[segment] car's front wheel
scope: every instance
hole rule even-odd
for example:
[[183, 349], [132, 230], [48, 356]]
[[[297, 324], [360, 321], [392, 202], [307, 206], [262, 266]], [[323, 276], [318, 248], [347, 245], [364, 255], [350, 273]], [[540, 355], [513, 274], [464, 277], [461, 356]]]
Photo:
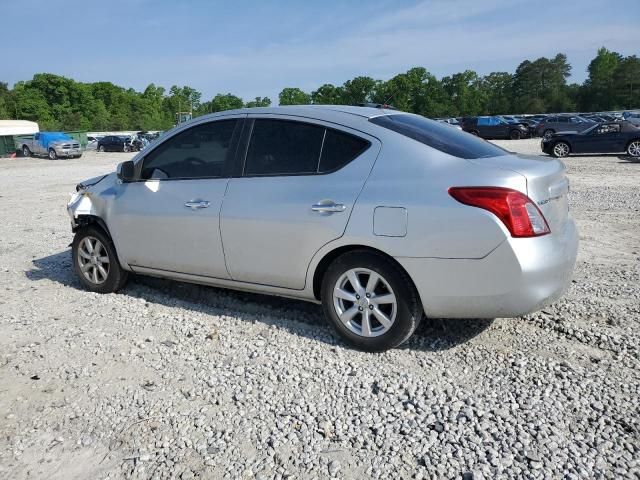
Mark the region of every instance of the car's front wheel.
[[570, 148], [568, 144], [564, 142], [557, 142], [553, 147], [553, 148], [552, 152], [554, 157], [562, 158], [568, 156], [570, 152]]
[[381, 351], [396, 347], [403, 343], [413, 334], [422, 317], [422, 307], [413, 283], [402, 269], [383, 255], [376, 252], [364, 250], [356, 250], [340, 255], [329, 267], [322, 281], [322, 300], [324, 312], [331, 326], [349, 344], [357, 348], [368, 351]]
[[89, 290], [100, 293], [112, 293], [123, 287], [126, 282], [128, 274], [119, 264], [113, 243], [103, 230], [94, 226], [90, 226], [77, 231], [72, 244], [72, 252], [74, 269], [84, 287]]
[[58, 157], [56, 152], [52, 147], [48, 152], [48, 157], [52, 160], [56, 160]]
[[640, 157], [640, 140], [632, 140], [634, 141], [630, 142], [627, 148], [627, 154], [632, 157]]

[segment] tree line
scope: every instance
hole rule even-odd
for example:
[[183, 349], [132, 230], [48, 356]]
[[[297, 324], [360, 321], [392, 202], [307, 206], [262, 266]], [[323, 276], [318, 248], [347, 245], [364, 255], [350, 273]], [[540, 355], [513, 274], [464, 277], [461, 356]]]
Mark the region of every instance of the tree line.
[[[513, 73], [495, 72], [482, 76], [470, 70], [438, 79], [423, 67], [416, 67], [385, 81], [359, 75], [341, 85], [324, 84], [314, 91], [306, 92], [296, 87], [285, 87], [279, 94], [279, 105], [314, 104], [343, 104], [350, 105], [369, 102], [390, 104], [401, 110], [431, 117], [445, 117], [518, 113], [534, 113], [620, 110], [640, 107], [640, 59], [635, 55], [626, 57], [602, 47], [588, 66], [588, 77], [582, 84], [566, 83], [572, 70], [565, 54], [558, 53], [555, 57], [523, 61]], [[124, 88], [109, 82], [82, 83], [50, 73], [38, 73], [31, 80], [17, 82], [11, 90], [6, 83], [0, 82], [0, 119], [24, 119], [38, 122], [42, 130], [165, 130], [176, 124], [176, 113], [192, 111], [194, 116], [243, 107], [270, 106], [271, 100], [266, 96], [247, 101], [230, 93], [216, 95], [208, 101], [202, 101], [202, 94], [190, 86], [173, 86], [168, 90], [152, 83], [142, 92]]]

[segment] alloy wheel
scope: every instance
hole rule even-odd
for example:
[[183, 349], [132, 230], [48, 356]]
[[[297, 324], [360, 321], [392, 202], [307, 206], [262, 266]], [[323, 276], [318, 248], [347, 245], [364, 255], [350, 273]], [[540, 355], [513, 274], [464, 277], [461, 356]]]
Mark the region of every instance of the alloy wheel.
[[333, 289], [333, 304], [339, 319], [347, 328], [356, 334], [365, 337], [376, 337], [384, 334], [391, 328], [395, 320], [398, 308], [396, 296], [388, 282], [378, 273], [372, 270], [364, 268], [355, 268], [347, 271], [340, 276]]
[[560, 142], [554, 146], [553, 150], [554, 154], [558, 157], [566, 157], [569, 153], [569, 147], [566, 143]]
[[633, 157], [640, 157], [640, 141], [632, 141], [628, 148], [628, 154]]
[[110, 263], [108, 252], [102, 243], [96, 238], [92, 236], [88, 236], [82, 239], [78, 248], [78, 255], [77, 260], [84, 277], [90, 282], [96, 285], [100, 285], [106, 281], [109, 275]]

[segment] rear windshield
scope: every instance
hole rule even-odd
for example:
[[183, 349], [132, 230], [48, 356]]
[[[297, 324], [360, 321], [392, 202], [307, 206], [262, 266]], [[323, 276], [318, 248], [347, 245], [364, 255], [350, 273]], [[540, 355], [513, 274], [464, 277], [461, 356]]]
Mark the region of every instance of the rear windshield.
[[465, 159], [474, 159], [508, 155], [508, 152], [482, 139], [461, 131], [454, 127], [418, 116], [403, 114], [394, 114], [371, 118], [370, 122], [401, 134], [450, 155]]

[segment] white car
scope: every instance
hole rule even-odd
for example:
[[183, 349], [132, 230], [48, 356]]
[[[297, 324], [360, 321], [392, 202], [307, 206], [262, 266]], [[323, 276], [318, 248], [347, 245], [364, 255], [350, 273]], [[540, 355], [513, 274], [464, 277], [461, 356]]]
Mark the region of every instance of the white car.
[[216, 286], [291, 297], [322, 303], [328, 321], [345, 341], [361, 349], [376, 351], [398, 346], [411, 336], [424, 314], [433, 317], [512, 317], [534, 311], [561, 295], [571, 281], [579, 237], [568, 211], [568, 183], [563, 162], [551, 157], [519, 157], [474, 136], [420, 116], [376, 108], [337, 106], [295, 106], [236, 110], [196, 118], [173, 129], [113, 173], [80, 183], [68, 207], [75, 236], [72, 247], [75, 272], [87, 290], [110, 293], [123, 287], [130, 272]]

